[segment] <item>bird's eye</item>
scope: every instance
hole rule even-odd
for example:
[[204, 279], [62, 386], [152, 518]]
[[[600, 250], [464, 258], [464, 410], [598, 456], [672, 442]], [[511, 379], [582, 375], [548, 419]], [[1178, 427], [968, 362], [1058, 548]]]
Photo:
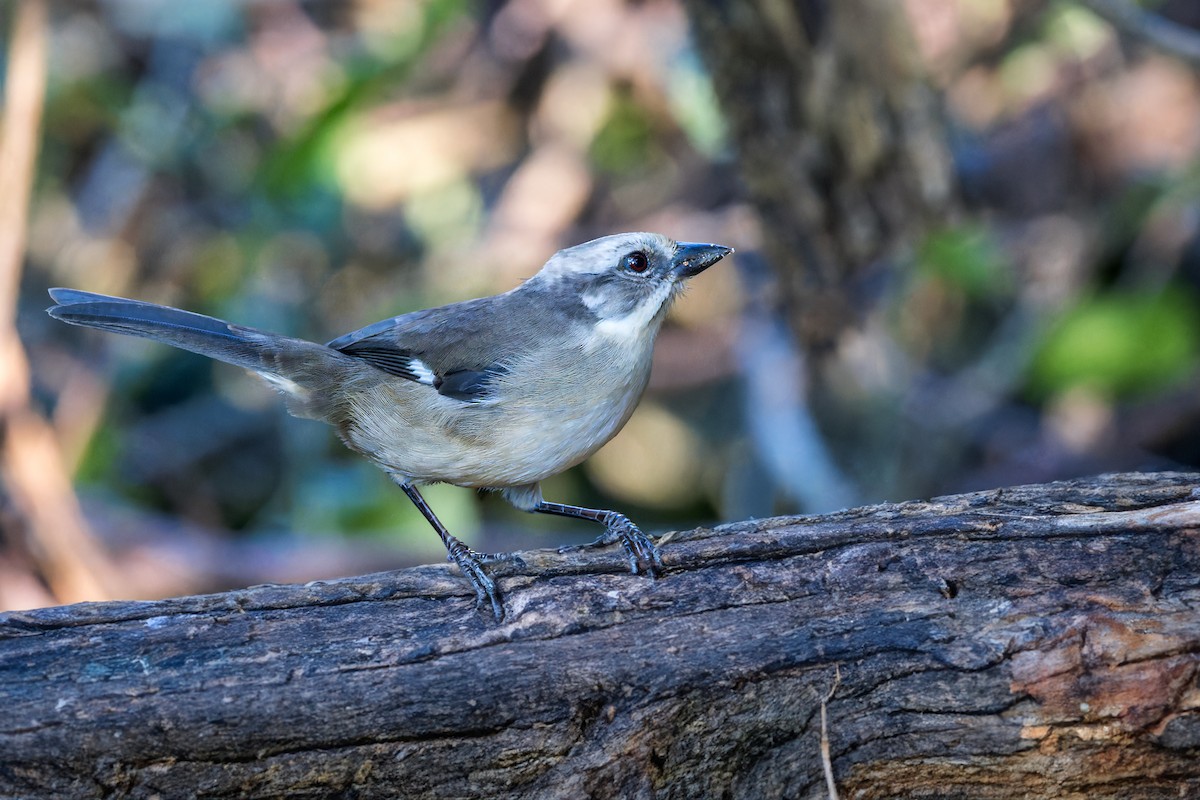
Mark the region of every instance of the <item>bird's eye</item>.
[[649, 266], [648, 260], [645, 254], [640, 251], [633, 251], [622, 258], [622, 267], [632, 272], [640, 274], [646, 272]]

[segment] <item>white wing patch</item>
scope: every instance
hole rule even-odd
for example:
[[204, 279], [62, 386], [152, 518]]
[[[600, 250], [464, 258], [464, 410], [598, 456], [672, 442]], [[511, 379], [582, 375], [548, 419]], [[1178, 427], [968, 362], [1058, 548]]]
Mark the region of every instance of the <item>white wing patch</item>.
[[409, 369], [416, 378], [416, 381], [424, 385], [433, 386], [436, 378], [435, 374], [424, 362], [414, 357], [408, 360]]

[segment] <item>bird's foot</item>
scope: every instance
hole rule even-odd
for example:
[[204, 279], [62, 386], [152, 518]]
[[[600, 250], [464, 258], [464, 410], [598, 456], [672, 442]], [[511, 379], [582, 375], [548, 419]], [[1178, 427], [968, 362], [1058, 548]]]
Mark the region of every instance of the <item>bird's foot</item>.
[[[616, 512], [609, 512], [608, 516], [602, 520], [606, 526], [606, 532], [591, 543], [582, 546], [588, 548], [602, 547], [620, 543], [627, 556], [631, 572], [635, 574], [646, 574], [656, 578], [665, 571], [660, 551], [651, 538], [641, 531], [636, 524], [623, 515]], [[560, 548], [559, 552], [569, 551], [572, 547]]]
[[457, 565], [476, 593], [476, 608], [486, 608], [489, 604], [497, 623], [504, 619], [504, 609], [493, 578], [484, 570], [485, 563], [493, 563], [497, 560], [487, 555], [476, 553], [456, 539], [448, 547], [448, 559]]

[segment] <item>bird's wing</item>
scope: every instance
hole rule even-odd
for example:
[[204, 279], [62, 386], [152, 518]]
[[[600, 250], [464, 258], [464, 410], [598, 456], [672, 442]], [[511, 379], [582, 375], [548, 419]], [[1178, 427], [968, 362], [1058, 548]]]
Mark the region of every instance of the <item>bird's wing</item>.
[[327, 346], [352, 357], [359, 358], [389, 374], [432, 387], [442, 395], [466, 402], [479, 402], [489, 398], [496, 377], [505, 373], [506, 344], [512, 344], [515, 339], [506, 339], [496, 327], [496, 321], [504, 315], [496, 314], [495, 301], [499, 298], [488, 298], [405, 314], [378, 322], [329, 342]]

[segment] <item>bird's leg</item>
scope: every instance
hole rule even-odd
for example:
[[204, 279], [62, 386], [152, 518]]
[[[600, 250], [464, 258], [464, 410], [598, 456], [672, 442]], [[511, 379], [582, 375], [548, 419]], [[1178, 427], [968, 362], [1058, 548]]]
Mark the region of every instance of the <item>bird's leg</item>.
[[619, 542], [627, 554], [631, 570], [635, 574], [645, 572], [656, 578], [664, 569], [660, 552], [652, 540], [624, 515], [614, 511], [584, 508], [576, 506], [541, 501], [532, 510], [536, 512], [594, 521], [605, 525], [607, 530], [603, 535], [588, 546], [604, 546]]
[[447, 530], [414, 485], [393, 475], [393, 479], [400, 486], [409, 498], [425, 517], [440, 537], [448, 553], [448, 559], [456, 563], [476, 592], [476, 606], [481, 607], [489, 601], [497, 622], [504, 618], [504, 609], [498, 595], [494, 581], [483, 569], [483, 562], [488, 559], [482, 558]]

